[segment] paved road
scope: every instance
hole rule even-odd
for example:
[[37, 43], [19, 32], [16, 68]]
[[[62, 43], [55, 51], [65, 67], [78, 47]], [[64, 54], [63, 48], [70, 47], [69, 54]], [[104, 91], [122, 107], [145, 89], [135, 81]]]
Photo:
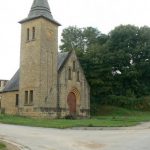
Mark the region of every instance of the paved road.
[[150, 150], [150, 123], [147, 123], [140, 126], [128, 128], [115, 129], [117, 128], [106, 130], [92, 130], [72, 129], [74, 130], [69, 129], [65, 130], [53, 129], [40, 128], [28, 127], [20, 126], [8, 125], [0, 124], [0, 137], [6, 140], [17, 143], [22, 146], [22, 150]]

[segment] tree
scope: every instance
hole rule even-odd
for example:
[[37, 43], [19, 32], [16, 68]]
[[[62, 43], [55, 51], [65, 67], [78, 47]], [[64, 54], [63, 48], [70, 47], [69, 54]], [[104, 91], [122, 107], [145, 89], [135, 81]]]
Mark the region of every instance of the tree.
[[140, 28], [132, 25], [120, 25], [113, 30], [107, 35], [102, 33], [96, 28], [90, 27], [84, 28], [70, 27], [63, 30], [62, 37], [62, 43], [60, 47], [61, 51], [68, 51], [72, 50], [72, 49], [76, 51], [79, 58], [81, 64], [85, 72], [86, 77], [91, 87], [91, 94], [93, 102], [99, 103], [102, 101], [110, 98], [109, 95], [121, 96], [138, 98], [150, 94], [150, 33], [150, 28], [145, 26]]
[[80, 28], [74, 27], [69, 27], [65, 29], [64, 29], [61, 36], [62, 36], [61, 43], [63, 44], [60, 46], [60, 50], [63, 52], [67, 51], [76, 50], [77, 52], [80, 51], [81, 53], [84, 52], [84, 48], [83, 37], [82, 30]]
[[120, 86], [119, 90], [117, 86], [113, 88], [116, 94], [118, 94], [118, 91], [120, 95], [127, 95], [128, 91], [132, 91], [131, 93], [136, 96], [138, 97], [147, 94], [145, 93], [150, 93], [150, 91], [148, 87], [149, 85], [147, 81], [150, 79], [149, 76], [149, 70], [150, 50], [150, 28], [148, 27], [141, 27], [141, 28], [129, 25], [124, 26], [122, 25], [118, 27], [117, 27], [109, 33], [108, 47], [111, 54], [112, 51], [111, 60], [114, 73], [115, 72], [119, 70], [122, 74], [115, 76], [115, 84], [118, 82]]
[[88, 51], [86, 50], [89, 50], [91, 45], [97, 42], [97, 40], [101, 33], [98, 30], [98, 29], [90, 27], [85, 28], [71, 27], [71, 26], [63, 30], [62, 35], [60, 36], [62, 36], [60, 49], [62, 52], [74, 50], [76, 51], [78, 55], [82, 55]]
[[[106, 67], [106, 64], [102, 63], [105, 61], [107, 55], [103, 55], [107, 52], [104, 48], [107, 41], [108, 37], [107, 35], [103, 34], [96, 28], [91, 27], [81, 28], [74, 27], [70, 27], [66, 29], [65, 28], [62, 34], [62, 44], [60, 47], [61, 51], [67, 51], [71, 50], [71, 48], [75, 50], [77, 53], [79, 59], [84, 70], [87, 79], [91, 87], [91, 91], [93, 99], [93, 100], [98, 101], [99, 101], [100, 97], [102, 97], [112, 91], [110, 84], [111, 84], [108, 79], [110, 74], [112, 77], [110, 67]], [[69, 44], [72, 43], [73, 45]], [[109, 82], [109, 83], [105, 83], [108, 82]]]

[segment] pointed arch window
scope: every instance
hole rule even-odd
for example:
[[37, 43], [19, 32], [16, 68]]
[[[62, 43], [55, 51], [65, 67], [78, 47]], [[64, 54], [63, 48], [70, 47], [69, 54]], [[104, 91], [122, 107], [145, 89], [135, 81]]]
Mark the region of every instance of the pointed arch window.
[[35, 27], [33, 27], [32, 30], [32, 40], [36, 39], [35, 38]]
[[29, 41], [30, 35], [30, 30], [31, 29], [27, 28], [27, 41]]
[[16, 107], [18, 107], [19, 103], [19, 94], [16, 94]]
[[29, 100], [29, 104], [33, 104], [33, 90], [30, 90]]
[[25, 91], [25, 105], [29, 104], [28, 103], [28, 91]]
[[73, 62], [73, 70], [75, 73], [76, 66], [76, 62], [74, 60]]
[[68, 80], [71, 80], [71, 68], [69, 68], [68, 71]]
[[80, 73], [81, 72], [77, 71], [77, 82], [81, 81], [80, 80]]

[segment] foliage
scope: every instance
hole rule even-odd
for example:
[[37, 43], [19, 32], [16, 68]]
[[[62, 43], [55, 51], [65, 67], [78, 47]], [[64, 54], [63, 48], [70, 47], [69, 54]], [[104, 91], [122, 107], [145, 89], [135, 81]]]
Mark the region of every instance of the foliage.
[[111, 105], [121, 107], [135, 110], [150, 111], [150, 97], [142, 97], [138, 98], [134, 97], [120, 96], [113, 95], [109, 95], [107, 99], [105, 100], [103, 104], [107, 105]]
[[140, 107], [148, 109], [145, 104], [144, 97], [150, 95], [150, 32], [150, 28], [146, 26], [140, 28], [132, 25], [120, 25], [113, 30], [108, 34], [103, 34], [96, 28], [91, 27], [83, 28], [73, 27], [69, 27], [64, 30], [62, 34], [62, 43], [60, 47], [61, 51], [66, 51], [75, 50], [79, 58], [81, 64], [83, 68], [87, 79], [91, 87], [91, 94], [92, 106], [94, 110], [95, 104], [101, 104], [106, 103], [129, 108], [138, 108]]

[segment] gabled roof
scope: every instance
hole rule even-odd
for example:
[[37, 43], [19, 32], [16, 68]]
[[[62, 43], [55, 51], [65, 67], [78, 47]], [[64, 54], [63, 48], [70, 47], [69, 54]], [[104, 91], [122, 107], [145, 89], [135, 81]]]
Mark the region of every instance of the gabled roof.
[[[9, 92], [18, 91], [19, 89], [19, 69], [11, 79], [12, 80], [8, 81], [5, 87], [2, 92]], [[59, 53], [58, 56], [58, 63], [57, 61], [58, 66], [56, 67], [58, 67], [58, 71], [61, 69], [68, 58], [70, 53], [69, 52], [65, 52], [63, 53]]]
[[58, 71], [62, 68], [65, 62], [69, 56], [70, 53], [68, 52], [64, 52], [62, 53], [58, 53]]
[[9, 92], [13, 91], [17, 91], [19, 88], [19, 69], [15, 74], [10, 81], [8, 81], [5, 87], [2, 92], [8, 92], [9, 90]]
[[42, 17], [51, 21], [59, 26], [61, 25], [56, 21], [54, 19], [51, 13], [49, 5], [47, 0], [34, 0], [28, 16], [28, 17], [20, 21], [20, 23], [21, 23], [31, 20], [41, 17]]

